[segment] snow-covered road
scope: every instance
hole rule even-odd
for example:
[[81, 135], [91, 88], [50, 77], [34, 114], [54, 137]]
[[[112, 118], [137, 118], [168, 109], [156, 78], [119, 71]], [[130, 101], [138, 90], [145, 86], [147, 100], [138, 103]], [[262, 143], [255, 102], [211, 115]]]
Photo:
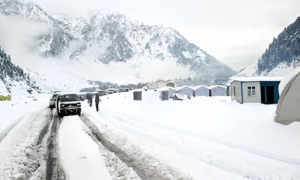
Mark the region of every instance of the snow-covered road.
[[189, 101], [179, 102], [169, 101], [165, 102], [158, 100], [158, 92], [144, 92], [143, 101], [139, 102], [132, 101], [132, 94], [121, 93], [112, 95], [107, 98], [103, 98], [100, 107], [99, 117], [94, 116], [94, 121], [101, 119], [98, 123], [99, 128], [102, 123], [103, 132], [112, 138], [119, 137], [115, 142], [124, 141], [134, 147], [139, 147], [141, 151], [163, 163], [180, 173], [195, 179], [209, 178], [210, 179], [239, 179], [243, 178], [258, 179], [300, 179], [300, 145], [295, 142], [299, 142], [300, 132], [300, 123], [295, 123], [288, 126], [284, 126], [273, 121], [276, 105], [248, 104], [240, 104], [233, 102], [227, 97], [215, 97], [211, 98], [203, 97], [196, 98]]
[[[273, 121], [276, 105], [246, 104], [242, 105], [231, 101], [227, 97], [197, 98], [185, 101], [160, 101], [157, 92], [153, 91], [144, 92], [143, 101], [137, 102], [132, 100], [132, 92], [114, 94], [103, 97], [100, 106], [100, 111], [96, 112], [94, 107], [88, 107], [86, 102], [83, 102], [82, 116], [66, 116], [61, 119], [57, 117], [55, 112], [47, 108], [48, 98], [42, 98], [25, 117], [22, 113], [12, 116], [6, 116], [9, 121], [4, 125], [12, 127], [14, 123], [19, 122], [0, 143], [0, 180], [18, 179], [41, 180], [86, 179], [90, 180], [105, 179], [148, 179], [152, 180], [167, 179], [222, 179], [234, 180], [245, 179], [296, 180], [300, 178], [300, 147], [297, 143], [300, 136], [300, 123], [294, 123], [288, 126], [279, 125]], [[58, 174], [55, 169], [59, 170]]]

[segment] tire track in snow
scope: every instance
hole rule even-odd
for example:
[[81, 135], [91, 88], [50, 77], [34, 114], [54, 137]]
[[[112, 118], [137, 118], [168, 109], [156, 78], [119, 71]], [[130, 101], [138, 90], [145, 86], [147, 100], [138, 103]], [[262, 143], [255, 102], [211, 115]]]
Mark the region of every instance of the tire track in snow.
[[81, 118], [82, 120], [101, 144], [107, 149], [112, 152], [128, 166], [133, 168], [133, 169], [142, 179], [147, 180], [158, 180], [156, 179], [165, 180], [186, 180], [191, 179], [180, 174], [171, 168], [161, 163], [157, 160], [145, 154], [136, 147], [132, 146], [130, 151], [125, 151], [127, 150], [122, 149], [122, 145], [118, 145], [114, 144], [106, 138], [104, 134], [100, 132], [96, 125], [95, 125], [87, 118], [83, 115]]
[[40, 180], [44, 179], [45, 171], [44, 172], [46, 161], [45, 161], [47, 145], [46, 141], [48, 137], [48, 129], [50, 122], [52, 118], [52, 113], [47, 109], [42, 109], [42, 110], [32, 113], [20, 120], [14, 127], [3, 141], [0, 148], [0, 171], [1, 171], [1, 163], [3, 163], [5, 167], [4, 172], [1, 172], [0, 173], [0, 179], [33, 179]]
[[60, 119], [57, 115], [53, 115], [51, 128], [50, 135], [48, 140], [47, 151], [48, 159], [47, 157], [46, 176], [46, 180], [65, 180], [66, 178], [64, 173], [62, 169], [59, 164], [58, 153], [58, 130], [62, 119]]

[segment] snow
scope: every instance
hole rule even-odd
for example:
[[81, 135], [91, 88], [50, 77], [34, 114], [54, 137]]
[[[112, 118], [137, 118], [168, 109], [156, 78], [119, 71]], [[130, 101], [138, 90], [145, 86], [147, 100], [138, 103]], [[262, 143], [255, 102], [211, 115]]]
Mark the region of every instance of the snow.
[[286, 62], [282, 62], [273, 69], [268, 74], [269, 77], [281, 76], [283, 77], [290, 73], [290, 72], [294, 70], [293, 63], [289, 64], [291, 65], [289, 67]]
[[[30, 180], [42, 180], [44, 175], [45, 163], [45, 142], [39, 142], [41, 132], [46, 125], [50, 121], [49, 117], [51, 113], [49, 109], [42, 107], [36, 106], [42, 108], [25, 116], [21, 120], [8, 134], [0, 143], [0, 180], [15, 179], [30, 179], [33, 175], [35, 178]], [[1, 111], [0, 118], [4, 117]], [[24, 104], [23, 107], [27, 107]], [[9, 120], [10, 118], [5, 119]]]
[[33, 95], [36, 97], [37, 101], [33, 101], [33, 98], [28, 98], [29, 95], [18, 93], [16, 93], [16, 94], [12, 96], [12, 101], [0, 101], [0, 142], [12, 127], [17, 123], [25, 116], [38, 110], [42, 107], [48, 106], [47, 105], [47, 103], [45, 106], [45, 101], [49, 100], [50, 99], [50, 95]]
[[210, 88], [208, 87], [203, 85], [199, 85], [201, 86], [192, 87], [193, 90], [196, 90], [202, 87], [208, 89]]
[[185, 51], [182, 52], [182, 53], [185, 58], [191, 59], [192, 57], [190, 53], [191, 52]]
[[230, 101], [230, 97], [197, 97], [190, 100], [182, 101], [160, 101], [158, 98], [158, 92], [152, 91], [143, 92], [143, 101], [139, 102], [132, 101], [132, 92], [109, 95], [108, 99], [103, 97], [100, 106], [99, 118], [94, 118], [100, 129], [106, 127], [102, 132], [116, 141], [113, 142], [125, 141], [130, 146], [139, 147], [143, 153], [153, 157], [184, 174], [189, 175], [195, 179], [200, 179], [206, 176], [207, 171], [202, 171], [194, 167], [206, 167], [202, 169], [210, 169], [210, 179], [220, 179], [220, 173], [223, 173], [223, 179], [232, 179], [232, 173], [241, 177], [238, 178], [246, 177], [260, 179], [275, 179], [281, 177], [281, 179], [300, 179], [300, 174], [299, 169], [300, 157], [299, 153], [300, 147], [297, 143], [300, 132], [300, 125], [296, 123], [292, 127], [280, 125], [274, 122], [274, 118], [276, 105], [265, 105], [253, 103], [243, 105]]
[[212, 89], [218, 87], [226, 89], [226, 87], [221, 85], [213, 85], [208, 87], [210, 88], [208, 89]]
[[[83, 102], [82, 118], [78, 116], [67, 116], [63, 118], [59, 131], [59, 158], [68, 179], [118, 179], [118, 170], [124, 173], [124, 178], [136, 177], [135, 173], [130, 168], [123, 172], [124, 165], [115, 159], [114, 153], [103, 150], [95, 140], [91, 131], [81, 119], [86, 119], [91, 122], [100, 133], [103, 140], [113, 144], [116, 152], [122, 152], [130, 162], [135, 163], [145, 174], [157, 179], [217, 179], [228, 179], [232, 180], [249, 179], [279, 179], [283, 180], [300, 179], [300, 146], [298, 142], [300, 134], [300, 123], [296, 122], [286, 126], [274, 122], [276, 105], [264, 105], [256, 103], [242, 104], [230, 101], [230, 97], [198, 97], [181, 101], [160, 101], [158, 91], [143, 91], [143, 101], [133, 101], [133, 91], [102, 96], [99, 106], [100, 111], [96, 112], [95, 107], [88, 107], [86, 102]], [[37, 161], [43, 165], [31, 174], [35, 177], [43, 177], [44, 160], [42, 160], [44, 149], [34, 146], [40, 131], [47, 124], [50, 110], [46, 109], [49, 95], [41, 95], [36, 102], [22, 103], [11, 107], [9, 102], [0, 102], [0, 117], [5, 117], [10, 121], [19, 122], [15, 119], [21, 118], [21, 120], [0, 143], [0, 179], [8, 175], [13, 178], [21, 178], [29, 167], [24, 167], [21, 162], [25, 161], [35, 166]], [[27, 109], [32, 108], [25, 117], [25, 112], [17, 111], [11, 116], [13, 110]], [[28, 158], [24, 152], [35, 155], [36, 160]], [[0, 118], [0, 125], [6, 125], [8, 123]], [[12, 169], [12, 171], [4, 170], [4, 168]]]
[[178, 92], [174, 94], [174, 98], [176, 96], [178, 99], [183, 100], [188, 99], [188, 96], [182, 92]]
[[80, 119], [80, 116], [72, 116], [68, 117], [64, 117], [61, 126], [59, 130], [59, 145], [61, 161], [64, 170], [68, 179], [75, 180], [81, 180], [85, 179], [92, 180], [110, 180], [112, 179], [108, 172], [101, 154], [99, 150], [97, 145], [85, 131], [87, 128]]
[[287, 75], [286, 76], [280, 83], [279, 86], [279, 94], [281, 95], [282, 92], [286, 86], [290, 81], [290, 80], [296, 76], [300, 71], [300, 67], [298, 67], [295, 69]]
[[247, 82], [262, 81], [282, 81], [280, 80], [284, 79], [284, 77], [235, 77], [231, 79], [234, 81], [240, 81]]

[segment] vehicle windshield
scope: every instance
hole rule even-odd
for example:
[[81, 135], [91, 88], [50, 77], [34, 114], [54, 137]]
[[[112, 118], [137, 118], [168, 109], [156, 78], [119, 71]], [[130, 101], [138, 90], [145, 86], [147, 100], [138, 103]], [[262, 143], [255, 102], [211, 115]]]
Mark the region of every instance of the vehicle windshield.
[[80, 99], [78, 95], [76, 94], [66, 94], [64, 95], [60, 95], [60, 101], [63, 102], [78, 101], [80, 101]]

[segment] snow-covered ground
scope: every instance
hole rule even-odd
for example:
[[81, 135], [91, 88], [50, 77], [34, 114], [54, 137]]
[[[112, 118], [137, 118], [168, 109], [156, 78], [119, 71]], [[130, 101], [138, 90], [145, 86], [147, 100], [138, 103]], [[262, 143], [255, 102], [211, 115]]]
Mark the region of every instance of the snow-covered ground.
[[[143, 91], [143, 101], [133, 101], [133, 92], [112, 94], [101, 98], [99, 112], [93, 107], [88, 107], [87, 102], [83, 102], [83, 108], [82, 117], [76, 116], [68, 116], [63, 118], [58, 133], [59, 161], [68, 179], [81, 179], [85, 177], [90, 180], [102, 178], [100, 179], [139, 179], [134, 171], [138, 173], [142, 179], [249, 179], [266, 179], [283, 180], [300, 179], [300, 147], [299, 143], [300, 131], [300, 123], [293, 123], [287, 126], [276, 123], [273, 119], [275, 114], [276, 105], [266, 105], [254, 103], [239, 104], [231, 101], [229, 97], [199, 97], [183, 101], [160, 101], [157, 91]], [[0, 135], [4, 135], [15, 123], [19, 122], [0, 143], [0, 179], [4, 177], [31, 177], [31, 179], [42, 179], [45, 165], [39, 168], [35, 167], [36, 163], [46, 164], [41, 156], [45, 155], [45, 138], [41, 144], [36, 143], [38, 135], [49, 121], [51, 111], [47, 108], [50, 95], [40, 95], [37, 101], [22, 103], [12, 106], [12, 102], [0, 102], [0, 116], [6, 119], [0, 118]], [[31, 160], [31, 156], [36, 156], [38, 160]], [[102, 138], [99, 142], [95, 136]], [[27, 167], [33, 167], [38, 168], [33, 170]], [[30, 165], [24, 167], [23, 162]], [[126, 164], [133, 168], [128, 168]]]
[[64, 169], [67, 176], [69, 176], [68, 179], [75, 180], [92, 179], [111, 180], [108, 170], [107, 170], [103, 159], [96, 143], [91, 138], [84, 130], [86, 128], [84, 124], [78, 116], [73, 117], [69, 116], [70, 117], [64, 117], [63, 121], [59, 130], [59, 145], [61, 160]]
[[47, 107], [49, 98], [50, 100], [50, 95], [42, 95], [38, 94], [28, 95], [28, 93], [23, 92], [25, 93], [19, 93], [12, 96], [12, 101], [0, 101], [0, 142], [12, 127], [17, 123], [25, 116], [27, 116], [36, 111], [40, 111], [42, 109]]
[[216, 179], [234, 179], [235, 176], [238, 180], [243, 177], [257, 179], [300, 179], [300, 146], [298, 143], [300, 135], [300, 123], [294, 123], [288, 126], [286, 126], [273, 122], [274, 114], [276, 109], [276, 105], [267, 105], [252, 103], [240, 104], [230, 101], [229, 97], [200, 97], [185, 101], [160, 101], [158, 98], [158, 92], [152, 91], [143, 91], [143, 101], [133, 101], [132, 92], [114, 94], [107, 97], [103, 97], [100, 106], [100, 111], [97, 116], [94, 114], [93, 119], [98, 126], [113, 139], [121, 144], [123, 140], [134, 147], [139, 147], [141, 151], [148, 154], [182, 173], [195, 179], [207, 178]]

